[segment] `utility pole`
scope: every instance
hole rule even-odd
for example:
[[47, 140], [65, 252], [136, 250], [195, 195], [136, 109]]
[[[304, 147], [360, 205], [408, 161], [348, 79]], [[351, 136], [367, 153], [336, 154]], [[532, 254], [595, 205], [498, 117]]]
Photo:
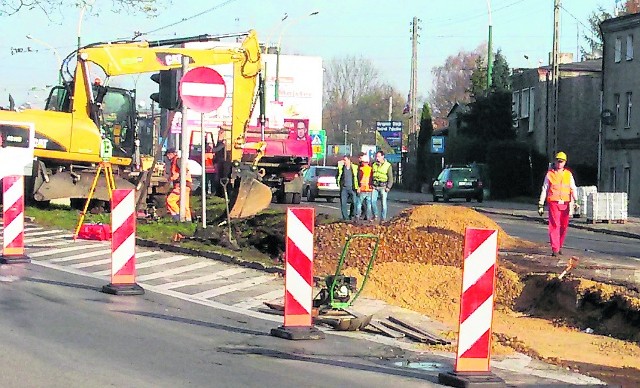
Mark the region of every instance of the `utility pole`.
[[492, 83], [493, 62], [492, 41], [492, 23], [491, 4], [490, 0], [487, 0], [488, 12], [488, 42], [487, 65], [487, 93], [489, 93], [491, 89]]
[[560, 14], [561, 0], [554, 0], [554, 26], [553, 37], [552, 60], [552, 88], [553, 98], [552, 125], [551, 148], [550, 146], [551, 155], [548, 155], [550, 161], [558, 150], [558, 111], [559, 103], [558, 105], [559, 89], [559, 34]]
[[392, 119], [392, 111], [393, 97], [391, 96], [389, 97], [388, 114], [388, 121], [391, 121]]
[[[418, 40], [419, 36], [418, 32], [420, 28], [419, 25], [420, 19], [413, 17], [412, 24], [412, 54], [411, 65], [410, 98], [410, 126], [408, 134], [408, 143], [409, 159], [415, 159], [417, 149], [416, 142], [417, 137], [416, 134], [419, 123], [417, 101], [417, 76], [418, 72], [417, 65], [417, 54]], [[399, 165], [398, 181], [402, 183], [402, 161], [400, 167]]]

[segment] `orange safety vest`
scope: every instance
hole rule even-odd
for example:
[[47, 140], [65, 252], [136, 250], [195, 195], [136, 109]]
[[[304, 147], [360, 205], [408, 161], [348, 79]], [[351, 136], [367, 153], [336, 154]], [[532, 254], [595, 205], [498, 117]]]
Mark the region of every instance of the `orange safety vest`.
[[[175, 157], [171, 162], [171, 171], [170, 180], [174, 183], [174, 187], [179, 189], [180, 185], [180, 167], [178, 164], [179, 158]], [[189, 189], [192, 185], [192, 177], [187, 167], [186, 178], [187, 186]]]
[[372, 192], [373, 190], [371, 183], [372, 181], [372, 167], [367, 164], [359, 167], [358, 171], [359, 173], [359, 187], [361, 192]]
[[570, 202], [571, 198], [571, 172], [566, 169], [560, 171], [552, 169], [548, 171], [547, 176], [549, 183], [549, 187], [547, 193], [547, 202], [557, 202], [559, 201]]

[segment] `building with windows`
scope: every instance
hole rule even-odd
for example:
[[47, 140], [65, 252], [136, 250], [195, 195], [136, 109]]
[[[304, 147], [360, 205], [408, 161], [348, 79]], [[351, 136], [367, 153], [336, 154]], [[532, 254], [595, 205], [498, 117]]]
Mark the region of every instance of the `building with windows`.
[[640, 57], [633, 52], [640, 39], [640, 14], [631, 14], [604, 21], [601, 25], [603, 37], [603, 54], [602, 113], [602, 123], [599, 191], [614, 192], [627, 192], [629, 201], [628, 205], [629, 213], [640, 214], [640, 111], [633, 106], [638, 104], [638, 97], [640, 93]]
[[[545, 66], [529, 69], [514, 69], [512, 76], [512, 95], [513, 123], [518, 140], [528, 143], [533, 150], [542, 155], [546, 155], [549, 161], [553, 160], [554, 152], [562, 150], [569, 154], [569, 166], [577, 167], [582, 178], [578, 185], [595, 184], [598, 159], [598, 141], [600, 102], [600, 93], [602, 78], [602, 64], [601, 59], [573, 62], [573, 54], [561, 54], [560, 59], [558, 81], [558, 121], [556, 133], [553, 132], [553, 103], [552, 66]], [[557, 137], [557, 149], [554, 149], [554, 137]]]

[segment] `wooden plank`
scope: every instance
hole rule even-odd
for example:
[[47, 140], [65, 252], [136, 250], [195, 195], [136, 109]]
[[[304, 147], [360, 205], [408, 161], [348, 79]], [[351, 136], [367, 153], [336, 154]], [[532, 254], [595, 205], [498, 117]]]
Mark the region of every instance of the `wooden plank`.
[[388, 328], [399, 332], [405, 334], [406, 337], [419, 342], [431, 344], [435, 344], [437, 342], [421, 334], [389, 321], [383, 321], [385, 320], [379, 322]]
[[442, 344], [447, 345], [451, 343], [451, 341], [438, 336], [424, 329], [418, 327], [400, 319], [389, 315], [388, 320], [391, 322], [402, 326], [408, 329], [416, 332], [434, 340]]
[[258, 311], [266, 314], [275, 315], [284, 316], [284, 311], [277, 310], [264, 308], [258, 308]]
[[395, 331], [384, 326], [378, 321], [373, 321], [368, 325], [379, 331], [385, 335], [392, 338], [397, 339], [404, 338], [406, 334]]

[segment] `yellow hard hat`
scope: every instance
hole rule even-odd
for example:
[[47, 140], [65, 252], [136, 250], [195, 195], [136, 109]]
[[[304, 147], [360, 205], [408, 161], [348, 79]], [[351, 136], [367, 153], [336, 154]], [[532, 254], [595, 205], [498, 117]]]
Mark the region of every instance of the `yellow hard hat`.
[[566, 161], [567, 159], [567, 157], [565, 153], [563, 152], [558, 152], [556, 155], [556, 159]]

